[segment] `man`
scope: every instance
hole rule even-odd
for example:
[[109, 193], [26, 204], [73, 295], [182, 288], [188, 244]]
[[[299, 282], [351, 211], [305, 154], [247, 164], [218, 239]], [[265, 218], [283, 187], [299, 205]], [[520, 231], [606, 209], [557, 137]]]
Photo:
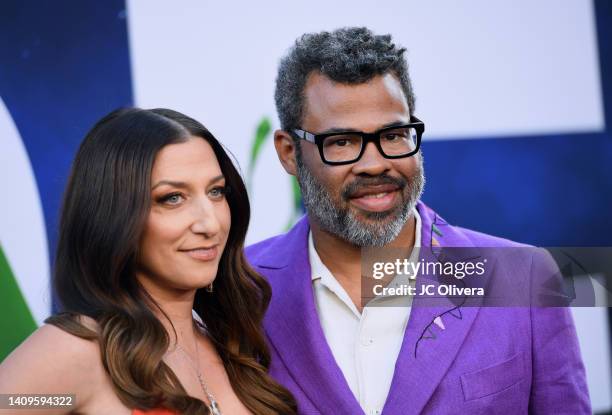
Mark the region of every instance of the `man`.
[[[295, 395], [301, 413], [308, 414], [527, 413], [575, 414], [590, 413], [588, 394], [573, 323], [567, 309], [461, 307], [451, 301], [430, 306], [411, 306], [404, 295], [376, 297], [362, 307], [362, 249], [373, 247], [402, 250], [413, 260], [423, 257], [435, 247], [494, 247], [517, 246], [512, 242], [451, 226], [419, 200], [424, 185], [423, 160], [419, 147], [424, 125], [414, 114], [414, 96], [403, 53], [387, 36], [377, 36], [364, 27], [303, 35], [280, 63], [275, 96], [282, 129], [275, 132], [275, 146], [284, 170], [298, 178], [307, 215], [287, 233], [251, 246], [246, 252], [253, 266], [270, 281], [274, 294], [264, 323], [272, 354], [271, 374]], [[540, 260], [528, 258], [527, 274], [542, 268]], [[499, 261], [494, 272], [500, 275], [507, 266]]]

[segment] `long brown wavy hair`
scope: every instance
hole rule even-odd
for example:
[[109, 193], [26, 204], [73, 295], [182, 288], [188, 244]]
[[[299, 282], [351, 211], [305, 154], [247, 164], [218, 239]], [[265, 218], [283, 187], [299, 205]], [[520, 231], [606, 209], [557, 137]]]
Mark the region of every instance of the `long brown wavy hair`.
[[[231, 215], [231, 225], [226, 246], [220, 261], [213, 294], [199, 288], [195, 294], [194, 309], [201, 318], [222, 360], [234, 391], [245, 406], [255, 414], [293, 414], [297, 411], [294, 397], [268, 375], [270, 357], [262, 327], [262, 320], [272, 294], [268, 283], [247, 264], [243, 251], [250, 215], [250, 207], [243, 181], [223, 147], [202, 124], [178, 112], [166, 109], [147, 110], [131, 108], [114, 111], [98, 122], [84, 139], [75, 158], [64, 198], [54, 270], [54, 285], [62, 310], [45, 321], [74, 335], [99, 342], [102, 361], [120, 400], [130, 408], [148, 409], [163, 407], [185, 414], [208, 414], [209, 410], [201, 400], [189, 396], [171, 369], [162, 359], [169, 346], [170, 336], [152, 310], [156, 304], [134, 277], [139, 245], [151, 204], [151, 172], [156, 155], [163, 146], [188, 140], [191, 135], [208, 141], [214, 151], [229, 188], [227, 197]], [[96, 321], [97, 329], [86, 326], [80, 316], [87, 316]]]

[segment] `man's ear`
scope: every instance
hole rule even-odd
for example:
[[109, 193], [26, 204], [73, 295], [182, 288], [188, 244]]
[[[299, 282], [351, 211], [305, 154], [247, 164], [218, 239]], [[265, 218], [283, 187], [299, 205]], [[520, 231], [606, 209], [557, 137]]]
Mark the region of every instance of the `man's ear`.
[[296, 144], [290, 134], [283, 130], [276, 130], [274, 133], [274, 143], [278, 157], [282, 165], [286, 172], [294, 176], [297, 176], [296, 148]]

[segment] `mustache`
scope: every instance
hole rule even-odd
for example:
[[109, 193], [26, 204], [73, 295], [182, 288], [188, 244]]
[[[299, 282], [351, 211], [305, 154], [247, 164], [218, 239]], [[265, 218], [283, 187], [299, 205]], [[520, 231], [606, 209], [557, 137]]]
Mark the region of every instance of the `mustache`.
[[363, 187], [370, 186], [381, 185], [385, 185], [389, 184], [394, 185], [399, 188], [398, 189], [403, 191], [408, 184], [407, 180], [401, 177], [393, 177], [386, 174], [383, 174], [378, 176], [372, 177], [359, 177], [349, 184], [344, 188], [341, 194], [343, 199], [348, 199], [358, 190]]

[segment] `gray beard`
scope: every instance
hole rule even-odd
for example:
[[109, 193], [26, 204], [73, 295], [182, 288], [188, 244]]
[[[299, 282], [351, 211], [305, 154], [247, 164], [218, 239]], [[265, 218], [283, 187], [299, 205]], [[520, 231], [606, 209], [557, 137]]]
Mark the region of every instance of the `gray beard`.
[[[417, 156], [421, 158], [418, 171], [412, 176], [408, 178], [396, 179], [385, 175], [363, 180], [364, 181], [382, 180], [386, 183], [395, 183], [400, 187], [403, 203], [395, 210], [383, 212], [372, 212], [364, 215], [372, 222], [363, 222], [356, 218], [349, 208], [336, 207], [329, 193], [322, 184], [318, 183], [304, 164], [298, 151], [297, 158], [297, 179], [300, 186], [304, 205], [310, 217], [317, 221], [322, 229], [356, 246], [363, 247], [382, 247], [394, 240], [399, 234], [410, 217], [413, 209], [420, 198], [424, 187], [425, 179], [423, 169], [422, 157], [420, 152]], [[358, 187], [358, 180], [340, 192], [340, 197], [348, 201], [348, 195]]]

